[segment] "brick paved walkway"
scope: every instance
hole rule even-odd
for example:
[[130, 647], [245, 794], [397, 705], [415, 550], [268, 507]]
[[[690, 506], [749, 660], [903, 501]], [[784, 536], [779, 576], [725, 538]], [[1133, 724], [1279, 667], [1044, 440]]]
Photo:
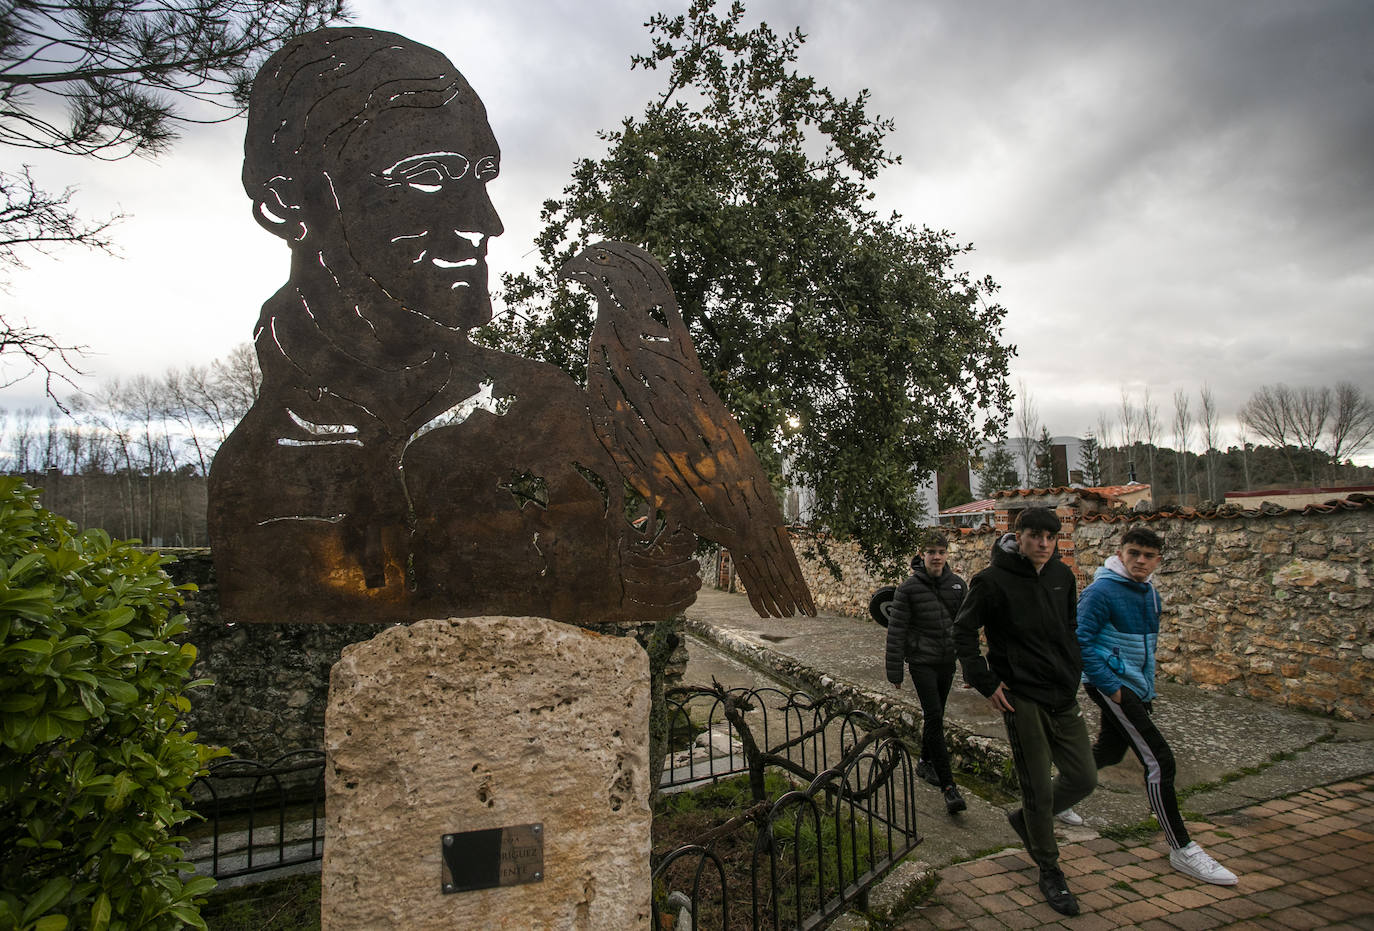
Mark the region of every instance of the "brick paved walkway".
[[928, 904], [897, 926], [905, 931], [932, 928], [1018, 929], [1035, 928], [1109, 929], [1137, 928], [1161, 931], [1225, 928], [1289, 929], [1331, 928], [1374, 929], [1374, 776], [1317, 788], [1202, 821], [1189, 820], [1190, 833], [1204, 848], [1239, 877], [1237, 887], [1212, 886], [1172, 870], [1162, 834], [1156, 833], [1147, 843], [1100, 838], [1061, 845], [1061, 865], [1083, 911], [1075, 918], [1061, 917], [1045, 904], [1035, 884], [1038, 874], [1020, 847], [946, 867]]

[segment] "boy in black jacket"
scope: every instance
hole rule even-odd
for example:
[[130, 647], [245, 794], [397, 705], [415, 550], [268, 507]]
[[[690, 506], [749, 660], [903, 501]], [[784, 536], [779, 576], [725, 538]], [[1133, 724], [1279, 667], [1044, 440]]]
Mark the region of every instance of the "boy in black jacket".
[[966, 594], [965, 582], [947, 566], [948, 539], [939, 533], [931, 533], [921, 547], [920, 555], [912, 560], [913, 574], [895, 591], [887, 630], [886, 673], [890, 683], [900, 688], [905, 676], [904, 663], [908, 663], [923, 714], [922, 748], [916, 774], [941, 789], [948, 814], [954, 815], [967, 807], [954, 782], [943, 727], [944, 713], [955, 670], [953, 623]]
[[[1039, 888], [1053, 909], [1067, 915], [1078, 914], [1078, 905], [1059, 868], [1052, 818], [1089, 795], [1097, 783], [1088, 730], [1076, 699], [1082, 669], [1076, 635], [1076, 578], [1057, 556], [1056, 542], [1061, 523], [1052, 510], [1037, 506], [1020, 512], [1014, 533], [1003, 536], [994, 544], [990, 566], [974, 576], [954, 629], [955, 646], [967, 682], [984, 695], [1003, 716], [1024, 804], [1007, 817], [1040, 869]], [[986, 660], [980, 652], [979, 629], [984, 632], [989, 646]], [[1052, 764], [1060, 770], [1052, 781]]]

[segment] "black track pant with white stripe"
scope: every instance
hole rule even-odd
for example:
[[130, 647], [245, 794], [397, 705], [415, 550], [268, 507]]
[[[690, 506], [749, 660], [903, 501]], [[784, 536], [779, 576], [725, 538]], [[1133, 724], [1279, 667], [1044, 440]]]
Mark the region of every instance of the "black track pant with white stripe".
[[1171, 848], [1177, 849], [1186, 846], [1191, 840], [1179, 811], [1174, 786], [1176, 771], [1175, 757], [1168, 743], [1152, 722], [1151, 703], [1142, 701], [1130, 688], [1122, 687], [1120, 704], [1090, 685], [1085, 684], [1085, 691], [1102, 711], [1102, 729], [1093, 747], [1094, 761], [1099, 769], [1119, 763], [1129, 747], [1143, 765], [1148, 803], [1160, 824]]

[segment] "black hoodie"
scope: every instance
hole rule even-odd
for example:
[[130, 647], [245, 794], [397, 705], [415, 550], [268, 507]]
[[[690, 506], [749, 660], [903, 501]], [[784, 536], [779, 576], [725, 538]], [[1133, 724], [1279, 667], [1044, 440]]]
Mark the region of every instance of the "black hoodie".
[[[954, 625], [954, 643], [967, 682], [988, 697], [1004, 682], [1014, 703], [1018, 695], [1055, 710], [1064, 709], [1076, 699], [1082, 668], [1076, 636], [1076, 577], [1055, 553], [1039, 573], [1017, 547], [1014, 534], [1006, 534], [993, 545], [990, 565], [972, 578], [969, 591]], [[980, 652], [979, 630], [984, 630], [989, 647], [986, 660]]]

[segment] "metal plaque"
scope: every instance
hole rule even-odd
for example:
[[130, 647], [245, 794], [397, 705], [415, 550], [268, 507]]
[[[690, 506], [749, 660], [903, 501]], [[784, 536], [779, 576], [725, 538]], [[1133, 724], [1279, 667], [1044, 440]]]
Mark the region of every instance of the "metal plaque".
[[480, 889], [543, 882], [543, 827], [542, 822], [491, 829], [445, 834], [442, 839], [442, 893], [447, 894]]

